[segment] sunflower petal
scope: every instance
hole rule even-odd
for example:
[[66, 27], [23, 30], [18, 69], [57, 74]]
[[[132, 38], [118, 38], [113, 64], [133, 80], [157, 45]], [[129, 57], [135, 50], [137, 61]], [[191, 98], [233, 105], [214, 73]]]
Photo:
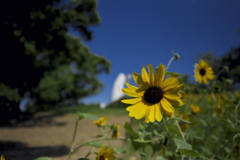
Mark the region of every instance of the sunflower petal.
[[168, 93], [170, 92], [165, 92], [164, 95], [165, 98], [169, 99], [174, 100], [181, 97], [177, 96], [179, 95]]
[[151, 121], [147, 118], [149, 117], [147, 116], [149, 112], [150, 108], [148, 108], [145, 118], [145, 123], [149, 123]]
[[149, 76], [146, 70], [145, 66], [143, 66], [142, 69], [142, 74], [141, 72], [143, 81], [148, 83], [149, 85], [150, 83]]
[[209, 66], [209, 63], [205, 62], [204, 60], [200, 60], [199, 62], [199, 66], [202, 68], [205, 68]]
[[196, 70], [199, 70], [200, 68], [199, 64], [195, 64], [194, 66]]
[[161, 104], [157, 103], [159, 104], [155, 104], [155, 117], [158, 122], [160, 122], [162, 119], [162, 115], [160, 110], [160, 106], [159, 105]]
[[173, 94], [177, 94], [179, 91], [180, 90], [183, 88], [184, 84], [178, 84], [175, 88], [169, 89], [167, 91], [166, 90], [164, 94], [166, 94], [167, 93], [168, 95], [168, 92]]
[[141, 105], [141, 101], [140, 103], [134, 104], [126, 108], [127, 111], [129, 111], [129, 115], [130, 117], [134, 117], [139, 113], [141, 108], [139, 106]]
[[209, 79], [208, 81], [207, 77], [204, 77], [202, 78], [205, 84], [209, 84]]
[[169, 99], [165, 97], [169, 103], [173, 106], [181, 106], [185, 104], [185, 100], [180, 98], [173, 99]]
[[208, 73], [207, 78], [211, 80], [214, 79], [214, 75], [210, 74], [209, 75]]
[[142, 99], [142, 97], [137, 97], [139, 98], [125, 99], [124, 99], [120, 101], [126, 104], [135, 104], [141, 101]]
[[154, 72], [152, 67], [153, 66], [149, 64], [148, 66], [149, 76], [150, 86], [153, 86], [154, 84]]
[[145, 118], [145, 123], [149, 123], [150, 122], [149, 115], [151, 108], [151, 106], [149, 106], [146, 113]]
[[139, 91], [128, 88], [123, 88], [122, 91], [123, 93], [129, 96], [134, 97], [139, 97], [143, 96], [144, 92], [145, 91]]
[[172, 118], [174, 116], [174, 112], [168, 112], [162, 108], [161, 110], [163, 114], [164, 114], [168, 117]]
[[148, 118], [150, 122], [154, 122], [155, 120], [155, 106], [153, 106], [155, 105], [151, 106], [149, 111]]
[[125, 84], [128, 88], [136, 90], [139, 89], [139, 88], [128, 83], [125, 83]]
[[174, 108], [172, 106], [167, 100], [168, 99], [162, 98], [161, 103], [162, 108], [166, 111], [169, 112], [174, 112]]
[[214, 73], [212, 69], [212, 67], [207, 67], [206, 72], [207, 70], [207, 74], [213, 74]]
[[140, 119], [144, 117], [146, 114], [148, 107], [146, 104], [145, 106], [142, 102], [141, 107], [141, 109], [139, 109], [140, 111], [141, 112], [137, 112], [139, 113], [135, 115], [136, 120], [137, 119]]
[[165, 77], [165, 71], [166, 73], [165, 69], [166, 70], [164, 65], [160, 64], [157, 69], [155, 78], [154, 83], [155, 85], [160, 86], [162, 83]]
[[170, 89], [172, 89], [178, 86], [179, 84], [179, 80], [180, 82], [181, 78], [177, 78], [178, 76], [179, 75], [175, 75], [175, 74], [171, 76], [166, 79], [162, 84], [162, 86], [161, 86], [164, 91], [166, 91]]
[[134, 75], [132, 75], [135, 82], [138, 86], [145, 90], [149, 87], [149, 84], [143, 81], [142, 77], [137, 73], [136, 72], [132, 74]]

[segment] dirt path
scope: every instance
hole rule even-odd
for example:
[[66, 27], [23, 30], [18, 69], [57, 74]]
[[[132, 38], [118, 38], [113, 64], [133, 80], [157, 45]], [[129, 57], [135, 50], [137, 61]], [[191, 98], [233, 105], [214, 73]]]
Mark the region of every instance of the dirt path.
[[[53, 115], [50, 113], [46, 113], [42, 114], [38, 114], [35, 118], [36, 119], [26, 122], [10, 127], [0, 127], [0, 155], [3, 154], [7, 160], [34, 160], [35, 158], [43, 156], [50, 157], [54, 160], [67, 160], [69, 150], [75, 124], [77, 119], [77, 115], [72, 114], [64, 115]], [[101, 133], [100, 129], [94, 125], [92, 120], [84, 120], [79, 121], [79, 127], [76, 135], [75, 146], [80, 145], [92, 139], [97, 135]], [[113, 115], [108, 117], [108, 124], [118, 124], [121, 126], [120, 130], [121, 134], [120, 138], [124, 138], [125, 133], [123, 127], [125, 122], [129, 121], [129, 117], [123, 115], [117, 116]], [[72, 160], [75, 160], [86, 155], [89, 150], [89, 147], [84, 147], [72, 155]], [[112, 147], [121, 146], [123, 142], [119, 141], [110, 141]], [[95, 155], [94, 153], [90, 155], [90, 159], [95, 159]], [[92, 152], [97, 152], [93, 148]]]

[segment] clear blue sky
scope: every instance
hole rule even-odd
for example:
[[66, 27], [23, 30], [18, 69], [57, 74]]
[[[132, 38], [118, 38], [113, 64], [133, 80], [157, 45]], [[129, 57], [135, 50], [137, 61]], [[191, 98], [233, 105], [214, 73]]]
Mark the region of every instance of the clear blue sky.
[[[100, 102], [109, 103], [112, 90], [112, 86], [115, 79], [120, 72], [127, 74], [134, 72], [140, 72], [143, 65], [151, 64], [155, 67], [162, 63], [166, 66], [172, 55], [171, 51], [179, 53], [181, 57], [179, 61], [174, 61], [170, 66], [169, 71], [177, 72], [183, 74], [188, 74], [191, 78], [193, 75], [193, 67], [197, 60], [199, 53], [213, 52], [217, 56], [221, 56], [230, 50], [230, 48], [240, 45], [240, 34], [235, 31], [240, 28], [240, 0], [148, 0], [99, 0], [97, 9], [101, 20], [100, 26], [90, 28], [93, 32], [94, 38], [91, 42], [84, 42], [90, 49], [90, 51], [100, 56], [103, 56], [111, 62], [111, 74], [99, 74], [99, 79], [105, 86], [102, 92], [97, 95], [85, 99], [84, 102], [89, 103], [96, 103]], [[135, 84], [132, 79], [131, 84]]]

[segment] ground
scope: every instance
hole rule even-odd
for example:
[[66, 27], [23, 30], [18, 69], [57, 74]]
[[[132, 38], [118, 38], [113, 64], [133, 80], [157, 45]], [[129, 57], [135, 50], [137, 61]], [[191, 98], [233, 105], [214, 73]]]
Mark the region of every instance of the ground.
[[[54, 160], [67, 160], [73, 134], [75, 123], [78, 117], [77, 114], [65, 114], [61, 115], [48, 112], [49, 113], [40, 113], [35, 116], [32, 120], [23, 122], [9, 127], [0, 127], [0, 155], [4, 155], [6, 160], [33, 160], [39, 157], [45, 156], [46, 157], [50, 157]], [[90, 140], [96, 139], [94, 136], [101, 134], [100, 129], [95, 125], [94, 125], [92, 120], [84, 119], [79, 122], [79, 123], [75, 141], [75, 146], [78, 146]], [[123, 127], [125, 122], [130, 120], [127, 115], [108, 115], [108, 124], [118, 124], [121, 126], [120, 131], [121, 135], [120, 138], [125, 138], [125, 133]], [[89, 150], [89, 147], [83, 147], [72, 155], [71, 160], [76, 160], [81, 157], [84, 157]], [[103, 143], [110, 144], [114, 147], [119, 147], [123, 146], [124, 141], [116, 140], [108, 142]], [[92, 149], [89, 158], [95, 160], [96, 156], [94, 153], [98, 150]]]

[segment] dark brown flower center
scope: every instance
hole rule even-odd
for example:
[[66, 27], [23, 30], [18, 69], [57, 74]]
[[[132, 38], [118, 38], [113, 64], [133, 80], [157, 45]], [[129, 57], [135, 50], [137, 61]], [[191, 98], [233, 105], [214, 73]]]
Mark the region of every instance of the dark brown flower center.
[[99, 159], [100, 160], [105, 160], [105, 158], [102, 154]]
[[200, 75], [204, 76], [206, 72], [206, 70], [204, 69], [200, 69]]
[[158, 87], [153, 86], [149, 88], [145, 91], [144, 96], [145, 101], [152, 104], [157, 103], [161, 102], [160, 101], [163, 97], [163, 92], [161, 88], [159, 87]]

